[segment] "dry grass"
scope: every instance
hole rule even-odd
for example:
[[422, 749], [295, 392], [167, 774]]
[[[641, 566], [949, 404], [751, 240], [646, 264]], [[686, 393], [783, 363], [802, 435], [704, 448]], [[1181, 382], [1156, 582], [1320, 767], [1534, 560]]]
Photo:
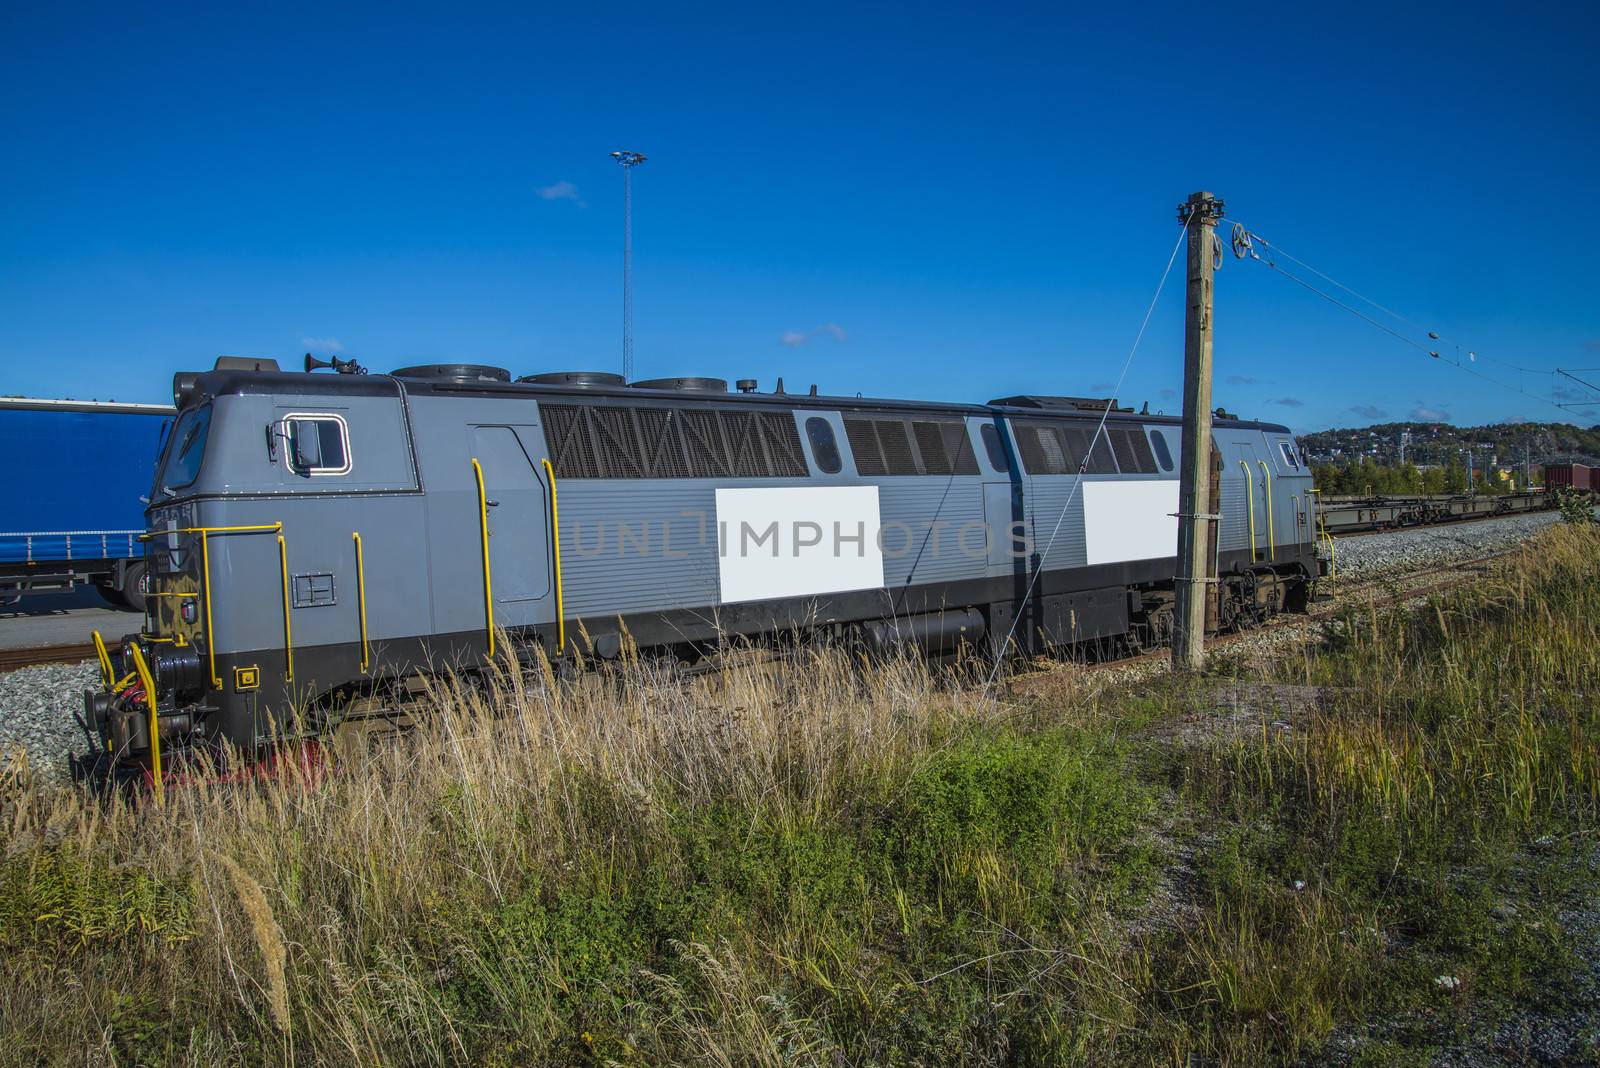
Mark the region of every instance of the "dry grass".
[[[163, 809], [39, 789], [17, 762], [0, 779], [0, 826], [8, 829], [0, 881], [0, 1061], [7, 1063], [644, 1063], [1179, 1062], [1191, 1053], [1268, 1064], [1320, 1043], [1338, 1020], [1394, 1009], [1414, 957], [1396, 953], [1399, 934], [1428, 954], [1424, 967], [1474, 968], [1476, 991], [1522, 996], [1527, 983], [1497, 978], [1480, 920], [1489, 903], [1451, 889], [1464, 865], [1501, 873], [1531, 837], [1593, 828], [1600, 780], [1591, 680], [1600, 676], [1600, 536], [1562, 529], [1477, 594], [1442, 599], [1421, 615], [1370, 613], [1346, 618], [1328, 644], [1274, 669], [1275, 679], [1327, 690], [1319, 712], [1291, 732], [1175, 741], [1164, 725], [1204, 704], [1206, 687], [1157, 682], [1133, 694], [1098, 694], [1073, 682], [1020, 702], [982, 699], [956, 674], [904, 659], [866, 668], [834, 650], [800, 651], [774, 662], [733, 656], [720, 672], [686, 679], [647, 661], [557, 686], [546, 664], [503, 661], [486, 681], [437, 680], [428, 724], [400, 740], [337, 747], [327, 766], [285, 765], [274, 782], [172, 789]], [[1532, 975], [1556, 964], [1522, 953]], [[1431, 927], [1425, 902], [1448, 896]]]

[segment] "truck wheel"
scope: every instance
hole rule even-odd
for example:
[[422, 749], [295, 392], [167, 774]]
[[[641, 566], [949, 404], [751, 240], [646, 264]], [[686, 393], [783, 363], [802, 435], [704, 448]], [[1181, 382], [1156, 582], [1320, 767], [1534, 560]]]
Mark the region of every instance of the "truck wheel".
[[129, 607], [127, 599], [111, 578], [95, 582], [96, 589], [105, 601], [113, 607], [124, 608]]
[[118, 591], [129, 608], [140, 613], [145, 611], [148, 580], [146, 567], [143, 562], [135, 562], [127, 565], [123, 572], [122, 581]]

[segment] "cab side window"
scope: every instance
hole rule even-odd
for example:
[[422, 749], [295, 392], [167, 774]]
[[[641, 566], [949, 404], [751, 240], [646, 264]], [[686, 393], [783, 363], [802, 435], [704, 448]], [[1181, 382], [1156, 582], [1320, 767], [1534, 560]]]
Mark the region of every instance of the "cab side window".
[[351, 469], [351, 459], [348, 441], [348, 429], [343, 418], [335, 415], [305, 415], [288, 415], [283, 421], [287, 463], [291, 471], [303, 476], [347, 474]]

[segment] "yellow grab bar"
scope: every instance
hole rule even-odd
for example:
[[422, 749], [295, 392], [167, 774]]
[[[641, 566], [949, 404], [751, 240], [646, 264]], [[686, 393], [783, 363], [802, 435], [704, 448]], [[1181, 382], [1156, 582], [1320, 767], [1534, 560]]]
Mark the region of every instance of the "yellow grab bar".
[[492, 583], [490, 562], [489, 535], [487, 519], [487, 502], [481, 465], [477, 458], [472, 458], [471, 463], [474, 471], [480, 508], [480, 525], [486, 619], [486, 628], [488, 647], [487, 657], [492, 659], [495, 651], [494, 622], [492, 602]]
[[1315, 524], [1321, 541], [1325, 543], [1329, 554], [1329, 577], [1330, 581], [1336, 580], [1336, 553], [1335, 542], [1327, 529], [1321, 503], [1321, 496], [1322, 490], [1318, 488], [1313, 488], [1308, 491], [1313, 495], [1316, 510], [1315, 517]]
[[[148, 532], [140, 536], [140, 540], [150, 540], [158, 536], [169, 534], [200, 534], [201, 540], [203, 583], [203, 597], [207, 645], [208, 667], [212, 689], [220, 690], [224, 684], [216, 672], [212, 606], [209, 573], [209, 535], [217, 533], [278, 532], [282, 543], [281, 533], [283, 526], [281, 522], [267, 524], [181, 528]], [[287, 615], [285, 621], [287, 631]]]
[[287, 567], [286, 542], [283, 536], [279, 533], [277, 540], [279, 550], [282, 581], [283, 617], [286, 663], [285, 681], [292, 682], [294, 677], [290, 612], [289, 579]]
[[544, 458], [542, 462], [549, 483], [555, 584], [555, 612], [558, 634], [557, 656], [564, 654], [564, 604], [559, 536], [559, 514], [555, 472], [549, 458]]
[[203, 535], [215, 533], [282, 531], [282, 522], [268, 524], [242, 525], [230, 526], [179, 528], [151, 531], [141, 534], [137, 540], [147, 541], [163, 535], [198, 533]]
[[[160, 536], [172, 534], [199, 534], [201, 538], [203, 593], [209, 674], [212, 688], [220, 690], [224, 684], [216, 672], [212, 606], [209, 573], [209, 536], [213, 534], [263, 532], [279, 533], [280, 562], [283, 573], [285, 612], [284, 617], [287, 671], [286, 679], [292, 681], [292, 652], [289, 639], [290, 629], [288, 614], [288, 583], [282, 521], [266, 524], [254, 524], [210, 527], [206, 526], [150, 531], [140, 535], [139, 540], [148, 541]], [[194, 596], [191, 594], [158, 594], [152, 596]]]
[[205, 621], [209, 672], [211, 677], [211, 686], [213, 690], [221, 690], [223, 685], [215, 666], [215, 644], [213, 632], [213, 617], [209, 571], [208, 534], [202, 531], [201, 540]]
[[367, 673], [370, 664], [364, 590], [364, 564], [362, 542], [359, 532], [352, 532], [355, 556], [358, 600], [358, 618], [361, 644], [360, 669], [362, 673]]
[[1265, 477], [1265, 493], [1264, 508], [1266, 512], [1269, 544], [1269, 560], [1275, 560], [1275, 536], [1272, 491], [1272, 481], [1270, 471], [1264, 460], [1257, 460]]
[[1247, 508], [1250, 549], [1252, 562], [1256, 561], [1256, 528], [1253, 501], [1253, 477], [1246, 461], [1241, 458], [1238, 462], [1244, 472], [1247, 497]]
[[116, 679], [107, 649], [98, 630], [92, 631], [92, 637], [105, 685], [108, 690], [114, 687]]
[[160, 749], [157, 701], [154, 682], [141, 650], [136, 642], [129, 645], [133, 657], [135, 669], [144, 688], [148, 712], [148, 729], [150, 745], [151, 763], [155, 793], [158, 805], [164, 805], [164, 788]]

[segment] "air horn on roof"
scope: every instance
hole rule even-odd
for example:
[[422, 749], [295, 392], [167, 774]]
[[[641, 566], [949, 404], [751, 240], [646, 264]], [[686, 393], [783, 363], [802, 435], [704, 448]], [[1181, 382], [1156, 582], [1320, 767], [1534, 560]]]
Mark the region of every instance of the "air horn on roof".
[[335, 356], [323, 361], [306, 352], [304, 359], [304, 369], [307, 374], [321, 368], [329, 368], [340, 374], [364, 375], [369, 372], [353, 358], [343, 361]]

